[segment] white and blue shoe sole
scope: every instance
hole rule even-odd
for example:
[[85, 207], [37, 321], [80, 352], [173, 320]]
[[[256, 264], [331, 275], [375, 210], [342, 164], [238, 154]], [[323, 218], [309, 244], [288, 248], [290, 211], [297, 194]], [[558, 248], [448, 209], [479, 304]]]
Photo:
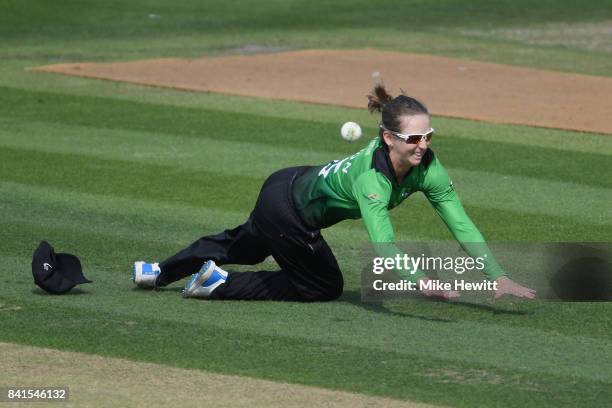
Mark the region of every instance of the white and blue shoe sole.
[[189, 282], [187, 282], [183, 291], [183, 297], [189, 297], [208, 298], [212, 292], [220, 285], [226, 282], [227, 274], [228, 273], [217, 267], [213, 261], [207, 261], [202, 267], [199, 272], [193, 275]]

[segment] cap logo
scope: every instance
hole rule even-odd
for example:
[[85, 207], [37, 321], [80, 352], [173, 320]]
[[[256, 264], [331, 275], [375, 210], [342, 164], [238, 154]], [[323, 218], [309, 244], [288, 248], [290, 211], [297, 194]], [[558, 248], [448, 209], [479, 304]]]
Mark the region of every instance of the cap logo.
[[49, 271], [48, 270], [53, 268], [51, 264], [50, 266], [50, 264], [45, 262], [44, 264], [43, 262], [43, 267], [45, 271]]

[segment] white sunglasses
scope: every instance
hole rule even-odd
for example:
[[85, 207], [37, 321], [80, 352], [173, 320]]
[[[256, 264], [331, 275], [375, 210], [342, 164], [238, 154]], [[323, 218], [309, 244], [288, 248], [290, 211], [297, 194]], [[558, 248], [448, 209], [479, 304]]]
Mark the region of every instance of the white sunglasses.
[[433, 128], [429, 128], [425, 133], [419, 134], [403, 134], [398, 132], [392, 131], [388, 129], [381, 124], [380, 123], [380, 128], [405, 141], [406, 144], [416, 144], [420, 143], [421, 139], [425, 139], [426, 143], [430, 143], [435, 131]]

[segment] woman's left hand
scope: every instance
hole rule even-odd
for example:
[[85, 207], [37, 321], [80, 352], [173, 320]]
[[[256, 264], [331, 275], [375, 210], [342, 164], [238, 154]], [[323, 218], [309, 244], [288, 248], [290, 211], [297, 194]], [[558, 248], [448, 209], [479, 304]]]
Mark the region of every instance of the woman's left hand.
[[506, 276], [502, 276], [495, 281], [497, 284], [497, 288], [495, 292], [495, 300], [505, 295], [511, 295], [517, 297], [532, 299], [536, 299], [536, 291], [532, 289], [523, 286], [513, 281]]

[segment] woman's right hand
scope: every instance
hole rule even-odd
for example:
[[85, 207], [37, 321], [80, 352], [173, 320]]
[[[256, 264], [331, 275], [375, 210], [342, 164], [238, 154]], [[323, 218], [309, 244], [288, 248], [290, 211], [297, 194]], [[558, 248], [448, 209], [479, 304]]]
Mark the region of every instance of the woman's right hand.
[[[447, 290], [425, 289], [420, 289], [420, 291], [424, 296], [449, 300], [455, 299], [460, 297], [460, 292], [452, 290]], [[431, 280], [427, 277], [422, 277], [417, 282], [418, 287], [421, 288], [423, 284]]]

